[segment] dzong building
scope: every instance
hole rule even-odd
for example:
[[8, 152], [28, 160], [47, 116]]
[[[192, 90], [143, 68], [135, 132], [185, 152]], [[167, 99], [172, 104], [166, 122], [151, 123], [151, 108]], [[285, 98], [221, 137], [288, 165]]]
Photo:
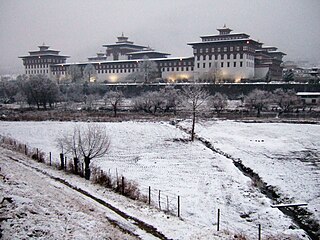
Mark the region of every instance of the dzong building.
[[156, 70], [156, 75], [155, 79], [171, 82], [183, 81], [234, 82], [257, 80], [271, 80], [276, 81], [282, 79], [282, 59], [285, 54], [275, 47], [269, 46], [265, 46], [260, 42], [253, 39], [246, 33], [232, 33], [231, 29], [225, 26], [218, 29], [218, 34], [200, 36], [200, 41], [191, 42], [187, 43], [193, 48], [193, 55], [185, 57], [170, 57], [170, 54], [152, 49], [148, 46], [136, 44], [123, 34], [119, 37], [115, 43], [102, 45], [106, 49], [92, 57], [88, 57], [87, 61], [79, 63], [67, 63], [68, 56], [59, 54], [59, 51], [50, 49], [49, 46], [44, 45], [40, 46], [38, 51], [30, 51], [29, 55], [21, 56], [25, 69], [25, 75], [44, 74], [61, 82], [69, 80], [69, 70], [70, 66], [77, 66], [83, 72], [88, 63], [95, 67], [95, 75], [89, 80], [93, 82], [110, 83], [120, 83], [145, 81], [145, 79], [132, 79], [133, 73], [141, 71], [141, 64], [147, 62], [152, 62]]

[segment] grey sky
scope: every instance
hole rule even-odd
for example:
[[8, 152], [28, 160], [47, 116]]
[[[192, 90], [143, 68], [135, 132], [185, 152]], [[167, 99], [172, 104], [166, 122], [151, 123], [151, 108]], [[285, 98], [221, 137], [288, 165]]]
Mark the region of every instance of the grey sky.
[[83, 61], [103, 49], [102, 44], [113, 43], [122, 32], [137, 44], [147, 45], [158, 50], [170, 53], [174, 56], [192, 56], [192, 48], [186, 43], [200, 40], [199, 35], [216, 34], [216, 28], [221, 27], [225, 24], [236, 32], [244, 32], [248, 34], [254, 39], [276, 47], [287, 54], [286, 59], [298, 60], [297, 59], [319, 62], [320, 58], [320, 0], [180, 0], [22, 0], [0, 0], [0, 73], [17, 72], [22, 72], [22, 60], [18, 56], [28, 54], [28, 50], [38, 50], [37, 46], [44, 42], [63, 54], [71, 56], [70, 62]]

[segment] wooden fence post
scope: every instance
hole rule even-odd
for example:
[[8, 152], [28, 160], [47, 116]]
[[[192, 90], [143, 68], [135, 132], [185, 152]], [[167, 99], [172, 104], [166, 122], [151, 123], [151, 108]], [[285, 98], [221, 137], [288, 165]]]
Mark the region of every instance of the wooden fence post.
[[180, 217], [180, 196], [178, 196], [178, 217]]
[[151, 202], [151, 187], [149, 185], [149, 192], [148, 196], [149, 194], [149, 198], [148, 201], [150, 206]]
[[49, 163], [51, 167], [52, 156], [52, 153], [50, 151], [49, 154]]
[[124, 195], [124, 177], [122, 175], [122, 195]]
[[67, 156], [65, 156], [65, 164], [64, 167], [66, 171], [67, 168]]
[[60, 153], [60, 157], [61, 169], [64, 169], [64, 154], [62, 153]]
[[258, 224], [258, 240], [261, 240], [261, 224]]
[[27, 145], [25, 143], [25, 155], [28, 155], [27, 149]]
[[217, 231], [221, 230], [220, 229], [220, 209], [218, 209], [217, 223]]
[[160, 204], [161, 198], [161, 190], [159, 190], [159, 194], [158, 198], [159, 204], [159, 208], [161, 211], [161, 202]]

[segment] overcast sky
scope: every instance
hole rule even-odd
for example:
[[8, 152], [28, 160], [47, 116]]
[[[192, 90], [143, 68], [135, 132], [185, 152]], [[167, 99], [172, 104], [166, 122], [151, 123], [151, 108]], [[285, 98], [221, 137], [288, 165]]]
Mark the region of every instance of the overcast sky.
[[113, 43], [122, 32], [137, 44], [149, 46], [157, 50], [170, 53], [174, 56], [192, 56], [192, 48], [186, 43], [200, 40], [199, 35], [217, 34], [216, 29], [225, 24], [236, 32], [243, 32], [248, 34], [254, 39], [276, 47], [287, 54], [285, 60], [307, 60], [318, 63], [320, 59], [320, 0], [177, 0], [0, 0], [0, 73], [23, 72], [22, 61], [18, 56], [27, 55], [29, 50], [37, 50], [39, 45], [45, 43], [71, 57], [68, 61], [73, 62], [84, 61], [89, 57], [104, 49], [102, 44]]

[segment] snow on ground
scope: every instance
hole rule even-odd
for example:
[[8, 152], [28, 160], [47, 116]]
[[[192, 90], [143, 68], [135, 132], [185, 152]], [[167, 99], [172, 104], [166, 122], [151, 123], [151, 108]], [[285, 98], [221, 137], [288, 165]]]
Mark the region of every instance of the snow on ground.
[[[199, 142], [190, 143], [176, 140], [189, 138], [186, 134], [174, 127], [166, 123], [152, 122], [123, 122], [119, 123], [98, 123], [106, 126], [113, 142], [111, 151], [107, 157], [94, 161], [94, 164], [99, 166], [106, 171], [113, 173], [117, 171], [119, 175], [123, 174], [127, 178], [138, 182], [143, 193], [147, 194], [147, 187], [151, 185], [153, 201], [157, 204], [158, 190], [161, 190], [161, 206], [166, 208], [168, 201], [172, 210], [176, 215], [176, 207], [177, 195], [181, 196], [181, 215], [184, 224], [190, 225], [189, 230], [179, 224], [164, 224], [162, 218], [153, 222], [168, 236], [178, 239], [194, 239], [202, 235], [204, 240], [206, 235], [216, 228], [216, 219], [217, 209], [221, 209], [221, 224], [220, 229], [232, 232], [242, 232], [253, 239], [257, 238], [257, 224], [261, 224], [264, 235], [292, 234], [302, 239], [304, 234], [302, 230], [292, 230], [292, 221], [277, 209], [270, 208], [271, 201], [252, 186], [252, 182], [238, 170], [234, 166], [230, 160], [209, 150]], [[65, 131], [72, 131], [72, 127], [76, 124], [84, 125], [89, 123], [52, 122], [0, 122], [0, 133], [10, 135], [22, 142], [26, 142], [31, 146], [37, 147], [47, 152], [51, 151], [57, 160], [59, 151], [54, 140]], [[205, 136], [206, 128], [210, 129], [217, 122], [211, 122], [198, 129], [199, 133]], [[231, 129], [220, 129], [221, 132], [236, 131], [238, 123], [233, 122], [227, 127]], [[235, 146], [226, 146], [226, 152]], [[226, 144], [237, 145], [233, 141]], [[293, 131], [292, 127], [288, 128], [288, 132]], [[236, 140], [241, 141], [242, 134]], [[213, 138], [215, 145], [217, 140]], [[251, 130], [251, 134], [256, 134]]]
[[[234, 157], [241, 159], [245, 166], [249, 167], [259, 174], [265, 182], [278, 188], [280, 193], [284, 193], [286, 197], [293, 198], [292, 202], [304, 202], [308, 203], [308, 207], [315, 215], [320, 222], [320, 131], [320, 125], [297, 124], [277, 123], [246, 123], [230, 121], [206, 121], [198, 124], [196, 130], [197, 134], [207, 139], [211, 142], [218, 148]], [[184, 122], [184, 126], [190, 126], [190, 123]]]
[[[1, 173], [0, 188], [1, 190], [0, 199], [9, 198], [1, 203], [0, 214], [2, 220], [7, 219], [1, 223], [2, 235], [2, 239], [68, 239], [138, 239], [138, 238], [122, 232], [110, 224], [105, 215], [105, 211], [101, 206], [89, 201], [85, 197], [61, 184], [54, 181], [40, 173], [33, 171], [25, 166], [8, 159], [5, 155], [9, 152], [1, 149], [0, 159]], [[16, 154], [10, 151], [10, 156]]]

